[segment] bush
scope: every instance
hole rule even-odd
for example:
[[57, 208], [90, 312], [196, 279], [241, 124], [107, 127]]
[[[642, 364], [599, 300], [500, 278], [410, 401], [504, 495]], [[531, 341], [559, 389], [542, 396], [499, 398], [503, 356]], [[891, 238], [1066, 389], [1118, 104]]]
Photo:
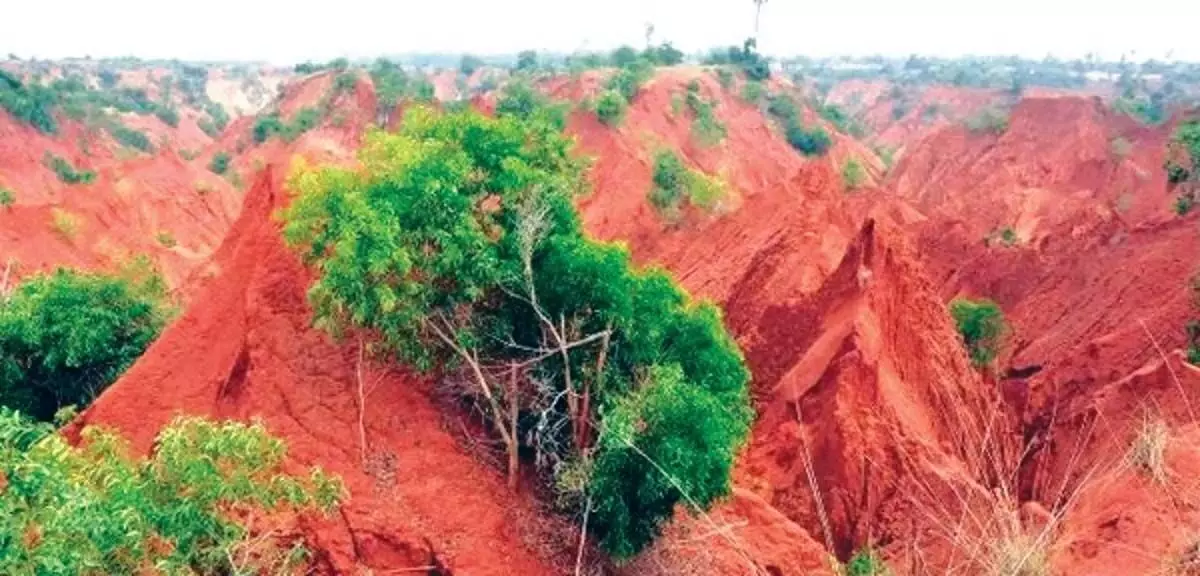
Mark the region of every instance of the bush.
[[535, 71], [538, 67], [538, 55], [536, 51], [530, 50], [518, 52], [517, 58], [516, 69], [518, 71]]
[[742, 47], [730, 46], [726, 51], [713, 53], [705, 60], [705, 64], [714, 65], [733, 65], [739, 68], [748, 80], [755, 81], [765, 81], [771, 76], [769, 61], [756, 51], [757, 44], [755, 39], [747, 38]]
[[73, 242], [77, 236], [81, 225], [79, 217], [72, 213], [63, 209], [55, 207], [51, 209], [51, 222], [52, 226], [61, 237], [68, 242]]
[[[316, 324], [337, 335], [364, 329], [377, 335], [381, 353], [419, 369], [447, 374], [465, 399], [476, 403], [509, 453], [509, 478], [515, 487], [520, 450], [533, 455], [545, 476], [572, 471], [574, 492], [561, 501], [579, 516], [590, 500], [589, 532], [615, 557], [629, 557], [646, 547], [685, 499], [702, 508], [729, 493], [732, 463], [747, 435], [751, 419], [745, 363], [714, 305], [692, 301], [664, 271], [634, 269], [627, 249], [587, 238], [573, 203], [586, 188], [585, 163], [574, 157], [572, 141], [538, 115], [527, 121], [513, 115], [490, 118], [470, 110], [447, 114], [416, 106], [407, 112], [398, 134], [368, 133], [357, 168], [296, 169], [288, 186], [299, 193], [284, 212], [284, 237], [319, 274], [309, 293]], [[479, 366], [525, 366], [515, 374], [523, 396], [507, 395], [510, 373], [496, 374]], [[533, 351], [547, 346], [559, 351], [547, 358]], [[549, 318], [571, 328], [566, 335]]]
[[620, 68], [628, 67], [634, 64], [639, 58], [639, 54], [631, 47], [627, 45], [623, 45], [612, 52], [609, 59], [610, 64], [615, 67]]
[[1177, 196], [1173, 206], [1174, 212], [1179, 216], [1186, 216], [1193, 209], [1195, 202], [1193, 195], [1185, 192], [1180, 194]]
[[1164, 167], [1167, 172], [1168, 180], [1173, 184], [1178, 184], [1186, 181], [1200, 173], [1200, 121], [1190, 120], [1180, 124], [1173, 133], [1168, 158], [1165, 162]]
[[747, 81], [743, 86], [741, 94], [741, 98], [747, 102], [758, 106], [762, 101], [766, 93], [765, 89], [761, 83], [756, 81]]
[[616, 71], [606, 84], [606, 88], [617, 91], [628, 103], [632, 103], [641, 87], [652, 75], [652, 68], [645, 60], [637, 59], [631, 64]]
[[874, 552], [869, 549], [864, 549], [857, 551], [846, 565], [844, 570], [845, 576], [888, 576], [889, 572], [883, 562]]
[[832, 140], [826, 131], [818, 125], [808, 129], [798, 123], [794, 123], [787, 127], [785, 136], [789, 144], [798, 151], [807, 156], [823, 156], [832, 145]]
[[68, 185], [81, 184], [89, 184], [93, 182], [95, 177], [95, 173], [89, 170], [78, 171], [68, 160], [53, 154], [48, 151], [43, 155], [43, 165], [52, 170], [57, 176], [60, 181]]
[[627, 105], [626, 99], [618, 92], [614, 90], [606, 90], [601, 93], [596, 102], [596, 112], [599, 120], [603, 123], [610, 126], [616, 126], [620, 124], [624, 117], [626, 111]]
[[708, 176], [698, 171], [687, 168], [680, 157], [673, 151], [665, 149], [656, 153], [651, 188], [648, 198], [659, 214], [669, 221], [676, 221], [681, 215], [681, 206], [685, 198], [693, 205], [705, 211], [715, 210], [728, 195], [727, 186], [718, 178]]
[[992, 107], [988, 107], [977, 112], [968, 117], [965, 121], [965, 125], [971, 132], [980, 133], [1002, 134], [1008, 129], [1009, 115], [1007, 111]]
[[180, 119], [178, 112], [174, 107], [167, 105], [158, 105], [154, 111], [154, 115], [163, 122], [169, 126], [174, 127], [178, 126]]
[[39, 85], [26, 85], [20, 80], [0, 69], [0, 108], [7, 110], [16, 120], [29, 124], [43, 133], [52, 134], [57, 132], [58, 125], [53, 113], [58, 101], [55, 92], [47, 87]]
[[473, 75], [476, 71], [485, 66], [485, 63], [479, 58], [469, 54], [464, 54], [461, 59], [459, 68], [462, 73], [467, 76]]
[[694, 81], [687, 85], [686, 103], [694, 116], [692, 132], [700, 144], [707, 146], [715, 145], [723, 140], [727, 134], [725, 126], [717, 119], [711, 102], [703, 98], [699, 92], [700, 87], [698, 82]]
[[278, 113], [272, 113], [257, 118], [253, 127], [253, 138], [256, 143], [265, 143], [270, 137], [283, 131], [284, 124]]
[[8, 208], [14, 205], [16, 200], [15, 195], [12, 190], [2, 186], [0, 186], [0, 207]]
[[721, 66], [716, 69], [717, 79], [723, 90], [728, 91], [733, 87], [734, 79], [732, 71], [728, 67]]
[[319, 124], [321, 117], [321, 111], [312, 107], [306, 107], [297, 111], [289, 122], [283, 125], [279, 132], [281, 138], [288, 142], [292, 142], [301, 135], [314, 128]]
[[643, 55], [645, 59], [658, 66], [674, 66], [682, 63], [684, 56], [683, 52], [674, 47], [671, 42], [664, 42], [658, 46], [647, 48]]
[[40, 420], [49, 420], [60, 408], [70, 405], [86, 406], [134, 362], [157, 336], [166, 320], [165, 285], [154, 270], [144, 263], [140, 269], [132, 268], [121, 277], [61, 270], [50, 274], [31, 277], [22, 282], [0, 307], [0, 405], [15, 409]]
[[817, 108], [818, 114], [841, 132], [847, 134], [860, 138], [865, 135], [865, 130], [859, 121], [848, 114], [839, 106], [832, 104], [826, 104]]
[[996, 303], [988, 299], [972, 300], [965, 298], [955, 298], [950, 305], [950, 312], [962, 337], [972, 363], [976, 366], [982, 368], [990, 366], [997, 356], [1002, 339], [1008, 331], [1003, 314]]
[[1168, 158], [1164, 163], [1164, 168], [1167, 174], [1169, 184], [1178, 184], [1187, 181], [1190, 176], [1190, 170], [1177, 162], [1173, 159]]
[[120, 144], [145, 152], [154, 152], [154, 147], [149, 138], [144, 132], [129, 128], [118, 122], [115, 122], [108, 127], [109, 134]]
[[262, 424], [214, 423], [196, 418], [177, 418], [159, 433], [149, 458], [137, 457], [117, 432], [91, 426], [82, 431], [83, 442], [76, 447], [47, 425], [31, 423], [18, 414], [0, 409], [0, 465], [7, 489], [0, 491], [0, 574], [142, 574], [152, 567], [157, 574], [283, 574], [304, 569], [309, 555], [298, 538], [257, 525], [253, 534], [235, 518], [274, 516], [310, 510], [329, 512], [344, 493], [340, 480], [313, 468], [306, 476], [293, 476], [285, 472], [286, 445], [269, 435]]
[[224, 151], [218, 151], [213, 156], [208, 167], [214, 174], [222, 175], [226, 173], [231, 161], [230, 155]]
[[357, 83], [357, 75], [353, 72], [346, 71], [338, 74], [335, 78], [332, 88], [335, 93], [343, 93], [353, 91]]
[[855, 190], [861, 187], [865, 182], [867, 178], [866, 171], [857, 159], [849, 158], [843, 165], [841, 171], [841, 175], [843, 182], [847, 189], [851, 190]]

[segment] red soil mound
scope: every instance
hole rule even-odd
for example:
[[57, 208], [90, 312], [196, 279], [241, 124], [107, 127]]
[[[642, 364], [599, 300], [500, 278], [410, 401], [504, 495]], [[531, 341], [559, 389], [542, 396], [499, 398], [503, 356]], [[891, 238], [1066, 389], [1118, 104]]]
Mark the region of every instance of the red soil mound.
[[[12, 257], [18, 264], [19, 275], [60, 265], [90, 268], [108, 266], [137, 253], [149, 255], [161, 265], [168, 281], [174, 285], [211, 254], [236, 216], [240, 201], [235, 189], [199, 165], [186, 162], [169, 150], [124, 160], [112, 153], [118, 147], [107, 139], [91, 134], [75, 123], [65, 122], [58, 135], [50, 137], [0, 112], [0, 185], [14, 192], [15, 206], [0, 209], [0, 264]], [[44, 163], [46, 153], [69, 160], [77, 169], [96, 171], [95, 182], [85, 185], [65, 185]]]
[[895, 148], [904, 147], [928, 135], [962, 120], [986, 106], [1001, 104], [1007, 97], [1004, 93], [992, 90], [937, 85], [920, 87], [899, 86], [884, 80], [871, 80], [853, 79], [837, 83], [829, 92], [827, 101], [838, 105], [859, 116], [869, 129], [871, 143]]
[[[75, 423], [116, 426], [141, 450], [149, 450], [154, 434], [177, 413], [241, 419], [261, 418], [272, 432], [288, 440], [291, 461], [296, 467], [319, 465], [345, 479], [351, 497], [331, 519], [311, 519], [306, 527], [325, 573], [351, 574], [362, 568], [381, 570], [425, 570], [437, 574], [434, 564], [465, 574], [560, 574], [533, 548], [538, 529], [530, 523], [533, 513], [525, 501], [507, 492], [500, 478], [463, 451], [443, 426], [461, 426], [444, 419], [430, 398], [427, 383], [411, 375], [370, 365], [363, 367], [368, 395], [359, 420], [356, 347], [334, 345], [326, 334], [310, 328], [311, 314], [305, 299], [308, 276], [298, 259], [285, 247], [271, 213], [282, 200], [269, 168], [254, 184], [240, 218], [217, 256], [220, 274], [121, 380], [106, 391]], [[359, 421], [365, 430], [366, 447], [360, 446]], [[365, 464], [360, 458], [360, 448], [368, 453]]]

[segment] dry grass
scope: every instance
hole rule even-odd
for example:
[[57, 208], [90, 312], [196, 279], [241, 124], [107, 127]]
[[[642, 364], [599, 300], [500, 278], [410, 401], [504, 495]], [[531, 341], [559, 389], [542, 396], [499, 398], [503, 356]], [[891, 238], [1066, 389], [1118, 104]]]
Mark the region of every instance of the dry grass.
[[1146, 415], [1132, 442], [1127, 457], [1127, 461], [1132, 467], [1148, 476], [1155, 482], [1161, 485], [1166, 484], [1168, 473], [1165, 460], [1166, 449], [1170, 438], [1170, 431], [1166, 423], [1160, 418], [1154, 416]]
[[76, 215], [66, 210], [58, 208], [53, 208], [51, 212], [52, 220], [51, 224], [55, 231], [68, 242], [73, 242], [78, 235], [81, 224], [80, 218]]

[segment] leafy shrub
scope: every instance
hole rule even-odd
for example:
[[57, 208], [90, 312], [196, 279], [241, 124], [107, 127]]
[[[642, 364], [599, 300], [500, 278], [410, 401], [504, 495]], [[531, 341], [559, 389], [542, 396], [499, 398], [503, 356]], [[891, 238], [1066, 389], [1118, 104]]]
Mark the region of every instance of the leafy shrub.
[[981, 133], [1002, 134], [1008, 129], [1009, 116], [1008, 112], [994, 107], [988, 107], [978, 111], [970, 116], [965, 120], [965, 124], [968, 130], [975, 133]]
[[665, 42], [655, 47], [651, 47], [646, 49], [643, 56], [645, 59], [657, 66], [674, 66], [682, 63], [684, 56], [683, 52], [674, 47], [672, 43]]
[[629, 65], [621, 68], [612, 75], [606, 84], [606, 88], [616, 91], [622, 95], [627, 102], [632, 103], [641, 87], [652, 75], [652, 68], [645, 60], [637, 59]]
[[742, 47], [730, 46], [726, 51], [713, 53], [705, 60], [705, 64], [714, 65], [733, 65], [739, 68], [748, 80], [755, 81], [766, 81], [771, 75], [769, 61], [756, 51], [757, 46], [756, 39], [748, 38], [744, 42]]
[[840, 107], [833, 104], [827, 104], [818, 107], [817, 111], [820, 116], [829, 122], [841, 132], [847, 134], [860, 138], [865, 136], [865, 130], [860, 122], [848, 114]]
[[52, 134], [57, 132], [58, 125], [53, 114], [57, 101], [55, 92], [47, 87], [39, 85], [26, 85], [20, 80], [0, 69], [0, 107], [6, 110], [16, 119], [26, 123], [45, 133]]
[[1168, 182], [1172, 184], [1178, 184], [1187, 181], [1190, 176], [1190, 170], [1173, 159], [1168, 158], [1164, 163], [1164, 168], [1167, 174]]
[[627, 45], [623, 45], [614, 50], [610, 56], [609, 60], [612, 66], [619, 68], [627, 67], [632, 65], [639, 59], [639, 55], [635, 49]]
[[1200, 321], [1192, 320], [1185, 325], [1187, 347], [1186, 353], [1189, 363], [1196, 365], [1200, 365]]
[[214, 102], [210, 102], [205, 107], [205, 112], [211, 120], [213, 126], [218, 130], [224, 130], [230, 120], [229, 115], [221, 104]]
[[68, 185], [81, 184], [89, 184], [93, 182], [95, 177], [95, 173], [89, 170], [79, 171], [66, 159], [53, 154], [47, 150], [43, 157], [43, 165], [52, 170], [57, 176], [60, 181]]
[[[367, 135], [358, 168], [296, 169], [289, 186], [299, 193], [284, 213], [284, 236], [320, 274], [309, 292], [316, 324], [338, 335], [355, 328], [375, 334], [383, 352], [421, 370], [453, 373], [464, 398], [477, 402], [510, 456], [510, 479], [515, 482], [518, 450], [536, 453], [544, 474], [574, 469], [581, 492], [562, 500], [578, 515], [590, 500], [589, 530], [612, 555], [628, 558], [648, 545], [685, 499], [703, 508], [730, 491], [730, 470], [751, 422], [745, 364], [715, 305], [692, 301], [664, 271], [634, 269], [627, 249], [587, 239], [572, 202], [585, 188], [584, 163], [573, 156], [571, 141], [550, 123], [507, 115], [490, 118], [471, 110], [443, 114], [420, 106], [407, 110], [398, 134], [374, 132]], [[510, 377], [474, 367], [526, 365], [514, 375], [528, 395], [505, 395]], [[546, 346], [557, 349], [551, 357], [528, 351]], [[549, 317], [571, 327], [565, 335]], [[568, 348], [564, 339], [589, 341]]]
[[477, 57], [469, 54], [464, 54], [461, 59], [459, 68], [462, 73], [467, 76], [473, 75], [475, 71], [485, 66], [484, 61]]
[[516, 69], [518, 71], [532, 71], [538, 69], [538, 55], [536, 51], [530, 50], [518, 52], [517, 58]]
[[698, 82], [692, 81], [687, 87], [686, 102], [694, 117], [692, 128], [692, 132], [700, 144], [707, 146], [715, 145], [724, 139], [727, 133], [724, 125], [717, 119], [712, 102], [702, 97], [699, 92], [700, 87]]
[[1167, 111], [1161, 98], [1139, 98], [1123, 96], [1113, 102], [1113, 108], [1145, 125], [1159, 125], [1167, 119]]
[[789, 96], [785, 94], [777, 94], [769, 97], [767, 110], [770, 115], [780, 121], [786, 126], [795, 123], [799, 121], [799, 113], [795, 101]]
[[222, 175], [226, 173], [231, 161], [230, 155], [224, 151], [218, 151], [213, 156], [208, 167], [214, 174]]
[[133, 362], [157, 336], [166, 320], [165, 285], [153, 269], [143, 265], [118, 276], [60, 270], [50, 274], [31, 277], [22, 282], [0, 307], [0, 405], [15, 409], [41, 420], [48, 420], [61, 408], [68, 405], [86, 406]]
[[356, 85], [357, 81], [357, 75], [353, 72], [346, 71], [338, 74], [335, 78], [332, 88], [334, 91], [339, 93], [352, 91]]
[[0, 186], [0, 207], [8, 208], [14, 205], [16, 200], [15, 195], [12, 190], [2, 186]]
[[861, 187], [865, 183], [867, 176], [866, 171], [857, 159], [849, 158], [843, 165], [841, 169], [841, 175], [843, 183], [848, 190], [855, 190]]
[[1200, 174], [1200, 121], [1190, 120], [1180, 124], [1173, 133], [1168, 157], [1164, 164], [1164, 168], [1167, 172], [1169, 182], [1176, 184], [1182, 183]]
[[965, 298], [955, 298], [950, 305], [950, 311], [965, 344], [970, 358], [974, 365], [981, 368], [990, 366], [997, 356], [1001, 342], [1008, 329], [1002, 312], [997, 304], [989, 299], [973, 300]]
[[163, 122], [169, 126], [174, 127], [178, 126], [180, 119], [178, 112], [174, 107], [167, 105], [158, 105], [154, 111], [154, 115]]
[[854, 554], [846, 565], [844, 570], [845, 576], [888, 576], [889, 572], [883, 562], [874, 552], [869, 549], [861, 549]]
[[115, 122], [108, 127], [108, 131], [117, 142], [125, 146], [133, 148], [145, 152], [154, 152], [154, 147], [149, 138], [144, 132], [129, 128], [118, 122]]
[[724, 66], [716, 68], [717, 79], [723, 90], [728, 91], [733, 87], [734, 78], [731, 70]]
[[658, 213], [669, 221], [676, 221], [681, 215], [682, 202], [686, 198], [689, 203], [705, 211], [715, 210], [728, 195], [727, 186], [720, 179], [706, 175], [701, 172], [687, 168], [680, 157], [673, 151], [666, 149], [656, 152], [651, 189], [647, 197]]
[[1195, 203], [1195, 199], [1191, 193], [1184, 192], [1186, 193], [1181, 193], [1177, 196], [1173, 206], [1174, 212], [1179, 216], [1186, 216], [1193, 208]]
[[742, 86], [741, 98], [747, 102], [756, 105], [760, 104], [765, 96], [766, 92], [761, 82], [753, 81], [748, 81]]
[[616, 126], [620, 124], [624, 117], [627, 106], [627, 101], [617, 90], [606, 90], [601, 93], [596, 102], [596, 113], [600, 121], [605, 124], [611, 126]]
[[344, 492], [340, 480], [313, 468], [307, 476], [291, 476], [285, 472], [286, 445], [269, 435], [261, 424], [214, 423], [195, 418], [179, 418], [160, 431], [149, 459], [136, 457], [117, 432], [95, 427], [84, 428], [82, 446], [73, 446], [48, 425], [31, 423], [15, 413], [0, 409], [0, 465], [7, 489], [0, 491], [0, 574], [141, 574], [150, 570], [167, 574], [282, 574], [304, 569], [308, 555], [298, 539], [257, 526], [254, 535], [234, 518], [307, 510], [330, 511]]
[[1007, 247], [1015, 246], [1020, 241], [1014, 229], [1010, 226], [1005, 226], [990, 233], [985, 239], [985, 243], [989, 245], [998, 244]]
[[272, 136], [279, 133], [283, 130], [284, 124], [278, 113], [271, 113], [257, 118], [252, 130], [253, 138], [256, 143], [264, 143]]
[[822, 128], [818, 126], [807, 128], [796, 122], [787, 127], [785, 136], [789, 144], [798, 151], [807, 156], [823, 156], [832, 145], [832, 141], [828, 133]]
[[310, 107], [306, 107], [297, 111], [288, 123], [284, 124], [280, 131], [280, 135], [286, 142], [292, 142], [301, 135], [317, 126], [321, 118], [321, 112], [316, 108]]

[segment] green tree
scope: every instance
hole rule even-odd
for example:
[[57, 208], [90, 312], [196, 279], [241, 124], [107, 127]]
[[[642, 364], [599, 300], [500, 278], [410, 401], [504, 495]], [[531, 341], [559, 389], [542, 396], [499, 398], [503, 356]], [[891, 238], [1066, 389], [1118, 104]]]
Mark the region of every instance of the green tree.
[[713, 304], [692, 301], [662, 270], [635, 270], [626, 249], [586, 238], [572, 202], [585, 190], [584, 164], [572, 155], [573, 145], [548, 113], [483, 115], [469, 110], [442, 114], [421, 106], [408, 111], [398, 134], [369, 133], [357, 169], [298, 167], [289, 184], [299, 194], [285, 212], [284, 235], [320, 273], [309, 293], [318, 326], [425, 371], [438, 370], [485, 413], [509, 457], [509, 481], [515, 483], [521, 449], [537, 455], [541, 473], [555, 476], [567, 508], [578, 514], [590, 511], [589, 529], [612, 554], [625, 558], [648, 545], [679, 503], [704, 507], [730, 490], [729, 472], [751, 422], [745, 363]]
[[596, 102], [596, 112], [599, 119], [602, 123], [611, 126], [616, 126], [620, 124], [624, 117], [627, 107], [627, 101], [618, 91], [609, 89], [602, 92]]
[[1007, 333], [1008, 329], [1002, 312], [996, 303], [988, 299], [973, 300], [965, 298], [955, 298], [950, 305], [950, 312], [962, 337], [972, 363], [981, 368], [990, 366], [997, 356], [1003, 338]]
[[214, 174], [222, 175], [226, 173], [231, 162], [231, 158], [228, 152], [222, 151], [218, 151], [213, 156], [208, 167]]
[[16, 199], [13, 191], [0, 185], [0, 207], [4, 208], [8, 208], [14, 205]]
[[468, 76], [472, 75], [478, 70], [485, 66], [485, 62], [478, 57], [470, 54], [463, 54], [461, 60], [459, 68], [462, 73]]
[[832, 141], [828, 133], [822, 128], [817, 126], [806, 128], [797, 122], [792, 122], [786, 129], [786, 138], [790, 145], [798, 151], [807, 156], [823, 156], [832, 145]]
[[16, 413], [0, 408], [0, 476], [4, 481], [0, 496], [0, 574], [37, 574], [299, 574], [307, 566], [308, 554], [299, 540], [261, 522], [252, 536], [248, 525], [261, 518], [306, 510], [329, 511], [344, 493], [340, 480], [313, 468], [307, 476], [291, 476], [284, 471], [286, 445], [268, 434], [261, 424], [217, 424], [193, 418], [177, 419], [161, 431], [149, 459], [135, 458], [117, 433], [99, 428], [84, 428], [82, 447], [72, 446], [49, 426], [30, 423]]
[[855, 190], [861, 187], [866, 181], [867, 174], [861, 163], [857, 159], [851, 158], [844, 163], [841, 170], [841, 175], [844, 185], [850, 190]]
[[19, 410], [37, 419], [48, 420], [61, 408], [68, 405], [84, 406], [120, 376], [158, 335], [166, 320], [165, 285], [147, 261], [138, 261], [117, 277], [61, 270], [28, 278], [0, 303], [0, 405]]
[[518, 52], [516, 68], [517, 71], [533, 71], [537, 69], [539, 64], [537, 52], [532, 50], [527, 50]]

